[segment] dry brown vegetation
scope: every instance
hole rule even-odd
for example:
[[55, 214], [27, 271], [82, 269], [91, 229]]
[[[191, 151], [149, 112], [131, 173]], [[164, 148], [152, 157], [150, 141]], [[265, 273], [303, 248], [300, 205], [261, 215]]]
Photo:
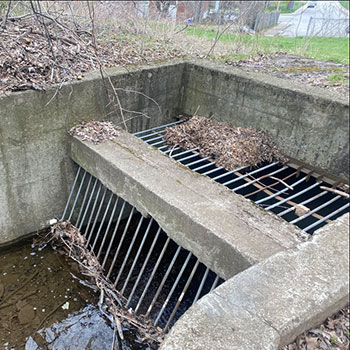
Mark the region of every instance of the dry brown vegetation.
[[[259, 62], [259, 70], [271, 61], [269, 56], [256, 54], [267, 51], [258, 35], [254, 41], [245, 40], [246, 33], [241, 33], [242, 28], [248, 21], [253, 8], [262, 2], [244, 2], [239, 18], [222, 25], [207, 27], [203, 25], [203, 30], [214, 30], [216, 34], [212, 40], [190, 35], [186, 31], [188, 24], [172, 21], [161, 12], [156, 11], [149, 16], [144, 16], [138, 1], [36, 1], [32, 0], [22, 1], [1, 1], [0, 8], [0, 94], [30, 89], [39, 90], [44, 89], [53, 84], [61, 84], [67, 81], [84, 78], [85, 72], [104, 69], [111, 67], [152, 62], [186, 56], [216, 60], [244, 69], [255, 70]], [[306, 83], [344, 92], [348, 89], [346, 85], [333, 86], [334, 82], [327, 80], [330, 73], [325, 69], [325, 77], [321, 77], [320, 72], [305, 71], [301, 79]], [[284, 78], [300, 80], [300, 72], [284, 72], [277, 67], [278, 75]], [[254, 57], [255, 67], [251, 67], [249, 59], [242, 61], [237, 65], [229, 57]], [[220, 37], [227, 34], [237, 35], [235, 40], [222, 42]], [[274, 69], [266, 68], [265, 72], [275, 75]], [[344, 67], [337, 67], [343, 75]]]
[[189, 120], [181, 124], [166, 128], [164, 139], [168, 144], [174, 147], [180, 146], [186, 150], [197, 149], [200, 155], [215, 161], [218, 166], [222, 166], [227, 170], [233, 170], [240, 167], [251, 166], [253, 167], [264, 162], [286, 161], [286, 158], [280, 153], [275, 144], [266, 133], [252, 128], [247, 128], [235, 127], [231, 124], [217, 121], [199, 116], [194, 116]]
[[281, 350], [348, 350], [350, 345], [350, 325], [349, 321], [350, 315], [350, 306], [348, 305], [337, 313], [327, 318], [319, 327], [311, 329], [298, 336], [294, 342], [282, 348]]

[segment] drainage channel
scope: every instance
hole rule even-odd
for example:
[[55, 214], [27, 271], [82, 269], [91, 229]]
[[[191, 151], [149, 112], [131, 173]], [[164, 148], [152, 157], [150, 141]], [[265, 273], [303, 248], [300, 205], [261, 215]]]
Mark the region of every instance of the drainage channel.
[[199, 261], [192, 253], [179, 246], [163, 231], [152, 217], [145, 218], [132, 206], [109, 190], [96, 178], [91, 175], [82, 168], [78, 167], [75, 179], [61, 220], [69, 220], [87, 239], [86, 247], [95, 254], [103, 268], [105, 276], [112, 281], [113, 285], [127, 300], [127, 308], [138, 314], [143, 315], [152, 320], [153, 324], [167, 331], [186, 310], [200, 298], [225, 281]]
[[259, 168], [243, 167], [228, 171], [216, 165], [215, 161], [207, 157], [201, 157], [197, 149], [185, 150], [180, 147], [169, 147], [162, 138], [166, 128], [184, 122], [180, 120], [175, 122], [135, 133], [134, 135], [195, 172], [209, 177], [227, 187], [232, 191], [250, 199], [263, 208], [271, 211], [285, 220], [296, 225], [310, 235], [316, 230], [349, 211], [349, 198], [334, 191], [335, 187], [326, 182], [320, 177], [312, 177], [312, 170], [294, 166], [290, 163], [286, 164], [276, 163], [262, 164]]

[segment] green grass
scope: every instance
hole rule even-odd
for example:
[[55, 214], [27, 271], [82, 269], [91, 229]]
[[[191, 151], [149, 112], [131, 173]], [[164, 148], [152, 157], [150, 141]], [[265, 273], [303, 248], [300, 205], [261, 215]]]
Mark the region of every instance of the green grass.
[[349, 9], [350, 5], [349, 7], [350, 2], [348, 1], [340, 1], [341, 5], [347, 9], [348, 11]]
[[[349, 42], [348, 38], [344, 38], [300, 37], [293, 38], [283, 37], [266, 37], [259, 35], [253, 36], [241, 34], [237, 35], [237, 34], [224, 33], [220, 39], [221, 42], [229, 44], [229, 43], [236, 44], [237, 47], [241, 46], [245, 48], [247, 55], [262, 53], [269, 53], [285, 51], [291, 54], [323, 60], [329, 60], [342, 63], [349, 64]], [[213, 40], [216, 36], [216, 29], [205, 28], [196, 26], [188, 28], [186, 32], [189, 35], [197, 36], [203, 39]], [[239, 53], [244, 55], [244, 51]]]
[[[287, 9], [288, 3], [290, 1], [280, 1], [279, 10], [282, 13], [290, 13], [294, 12], [307, 3], [305, 2], [307, 1], [295, 1], [293, 10], [289, 10]], [[269, 11], [272, 11], [277, 10], [277, 5], [278, 1], [273, 1], [269, 8]]]
[[333, 74], [328, 77], [328, 80], [332, 83], [330, 84], [337, 85], [342, 84], [349, 85], [349, 77], [347, 77], [344, 73], [341, 73], [337, 74]]

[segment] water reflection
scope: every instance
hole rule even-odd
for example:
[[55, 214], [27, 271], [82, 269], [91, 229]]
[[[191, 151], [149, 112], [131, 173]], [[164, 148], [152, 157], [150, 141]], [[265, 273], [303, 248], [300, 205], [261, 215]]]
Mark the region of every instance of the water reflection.
[[35, 336], [36, 340], [31, 337], [26, 341], [25, 350], [39, 350], [43, 349], [56, 350], [70, 350], [89, 349], [100, 350], [110, 349], [113, 341], [113, 330], [108, 324], [108, 322], [94, 306], [88, 305], [83, 309], [68, 317], [60, 322], [53, 323], [50, 327], [38, 331], [39, 336]]

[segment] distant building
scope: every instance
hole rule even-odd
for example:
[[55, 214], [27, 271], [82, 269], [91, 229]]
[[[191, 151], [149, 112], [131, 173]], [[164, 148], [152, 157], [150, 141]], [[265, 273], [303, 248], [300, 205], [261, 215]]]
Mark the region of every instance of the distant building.
[[175, 21], [180, 22], [184, 22], [190, 20], [193, 22], [199, 21], [206, 17], [209, 13], [209, 11], [213, 12], [217, 12], [219, 9], [219, 5], [220, 1], [216, 0], [206, 1], [208, 0], [198, 1], [160, 1], [136, 1], [136, 8], [140, 16], [145, 17], [152, 16], [150, 17], [162, 15]]

